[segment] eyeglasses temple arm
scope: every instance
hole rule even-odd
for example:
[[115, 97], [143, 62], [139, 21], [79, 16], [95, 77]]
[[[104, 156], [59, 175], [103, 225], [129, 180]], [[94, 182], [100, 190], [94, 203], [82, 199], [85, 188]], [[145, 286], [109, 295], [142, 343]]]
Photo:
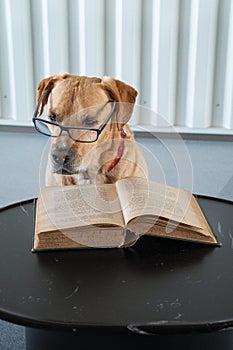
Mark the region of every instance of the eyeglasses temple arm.
[[101, 133], [109, 121], [113, 115], [114, 111], [115, 111], [116, 101], [115, 102], [114, 100], [112, 109], [109, 115], [105, 121], [99, 129], [99, 134]]

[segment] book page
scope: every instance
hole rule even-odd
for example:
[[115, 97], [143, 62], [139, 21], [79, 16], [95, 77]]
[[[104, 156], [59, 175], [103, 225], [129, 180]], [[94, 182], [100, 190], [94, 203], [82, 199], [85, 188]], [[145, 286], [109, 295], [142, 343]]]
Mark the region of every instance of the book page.
[[128, 223], [133, 219], [139, 216], [146, 215], [152, 215], [156, 218], [163, 217], [169, 220], [189, 226], [203, 228], [203, 223], [200, 217], [200, 214], [193, 205], [193, 197], [191, 192], [144, 179], [142, 178], [136, 178], [132, 177], [118, 181], [117, 186], [118, 195], [120, 199], [125, 222]]
[[77, 186], [55, 187], [47, 187], [42, 189], [40, 195], [38, 208], [41, 212], [36, 216], [39, 221], [38, 227], [40, 232], [52, 230], [86, 226], [91, 225], [115, 225], [124, 226], [124, 221], [118, 197], [116, 191], [115, 185], [109, 184], [105, 185], [87, 185]]

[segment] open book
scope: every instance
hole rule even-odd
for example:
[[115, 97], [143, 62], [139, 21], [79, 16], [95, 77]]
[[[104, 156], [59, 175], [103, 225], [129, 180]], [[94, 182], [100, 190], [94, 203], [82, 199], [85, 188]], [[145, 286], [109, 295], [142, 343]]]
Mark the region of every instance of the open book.
[[112, 184], [56, 187], [45, 187], [41, 189], [36, 205], [36, 215], [34, 245], [33, 250], [58, 249], [98, 247], [104, 248], [109, 247], [127, 247], [135, 243], [140, 236], [144, 234], [211, 244], [219, 244], [211, 230], [204, 215], [195, 198], [189, 191], [169, 186], [137, 177], [129, 177]]

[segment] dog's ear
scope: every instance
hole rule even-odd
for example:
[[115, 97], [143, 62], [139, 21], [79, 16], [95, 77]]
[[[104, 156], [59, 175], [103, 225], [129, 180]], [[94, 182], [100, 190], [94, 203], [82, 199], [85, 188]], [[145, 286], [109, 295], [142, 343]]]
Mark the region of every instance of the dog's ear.
[[61, 79], [64, 79], [68, 77], [68, 74], [66, 73], [62, 73], [62, 74], [51, 76], [42, 80], [38, 85], [37, 92], [37, 103], [40, 103], [40, 106], [38, 106], [39, 110], [39, 116], [43, 113], [44, 107], [47, 104], [48, 98], [51, 92], [54, 87], [56, 82]]
[[122, 125], [126, 124], [129, 120], [132, 114], [137, 95], [138, 94], [136, 90], [134, 88], [127, 84], [119, 80], [104, 76], [101, 83], [104, 88], [109, 94], [110, 96], [114, 101], [119, 102], [118, 104], [117, 113], [116, 118], [117, 116], [117, 123]]

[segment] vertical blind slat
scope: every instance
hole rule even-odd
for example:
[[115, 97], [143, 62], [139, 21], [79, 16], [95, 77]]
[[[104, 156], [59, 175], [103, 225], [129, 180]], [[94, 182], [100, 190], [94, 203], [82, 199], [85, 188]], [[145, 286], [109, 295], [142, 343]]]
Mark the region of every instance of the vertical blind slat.
[[231, 0], [230, 4], [229, 19], [229, 28], [227, 38], [226, 64], [225, 79], [224, 93], [224, 97], [223, 122], [223, 127], [229, 128], [233, 128], [233, 3]]
[[176, 89], [177, 58], [178, 36], [179, 3], [179, 0], [160, 0], [159, 13], [160, 20], [159, 23], [159, 41], [157, 50], [158, 54], [157, 65], [158, 63], [157, 74], [157, 101], [156, 103], [157, 107], [156, 111], [167, 119], [168, 123], [174, 124], [175, 118]]
[[185, 125], [186, 121], [186, 109], [188, 113], [191, 107], [190, 104], [188, 109], [187, 107], [187, 103], [188, 71], [189, 64], [188, 60], [189, 44], [190, 19], [191, 7], [191, 1], [181, 0], [180, 4], [179, 25], [179, 34], [177, 68], [177, 77], [176, 108], [176, 125], [181, 126]]
[[95, 76], [96, 74], [99, 76], [103, 76], [104, 72], [105, 59], [104, 50], [104, 33], [105, 29], [104, 22], [104, 0], [85, 0], [85, 44], [84, 42], [86, 52], [85, 54], [86, 66], [86, 70], [85, 74], [91, 76]]
[[123, 0], [115, 0], [115, 32], [114, 30], [115, 38], [115, 74], [116, 78], [121, 79], [122, 75], [122, 66], [123, 62], [122, 61], [122, 48], [123, 32], [122, 34], [123, 26]]
[[188, 60], [189, 64], [188, 79], [188, 85], [186, 113], [186, 125], [192, 127], [209, 127], [212, 123], [212, 111], [213, 91], [213, 87], [215, 67], [215, 56], [217, 20], [218, 1], [214, 0], [198, 1], [192, 0], [191, 15], [191, 22], [189, 56]]
[[12, 113], [11, 112], [11, 106], [9, 102], [7, 102], [11, 99], [10, 92], [10, 81], [8, 71], [9, 73], [9, 67], [8, 69], [9, 62], [8, 58], [7, 39], [7, 28], [5, 12], [5, 2], [1, 1], [0, 2], [0, 16], [1, 14], [0, 23], [0, 44], [1, 42], [0, 49], [0, 80], [1, 88], [0, 86], [1, 100], [1, 113], [0, 117], [3, 116], [6, 118], [11, 118]]
[[[141, 53], [141, 0], [128, 0], [123, 2], [123, 8], [122, 31], [122, 42], [121, 59], [122, 73], [120, 79], [125, 81], [135, 87], [136, 90], [140, 93], [141, 88], [140, 75]], [[139, 122], [139, 115], [135, 113], [131, 119], [131, 123], [135, 123], [135, 124]]]
[[[44, 48], [43, 46], [44, 55], [44, 59], [45, 75], [50, 75], [69, 70], [69, 61], [68, 32], [68, 19], [66, 15], [64, 15], [68, 13], [67, 0], [42, 0], [42, 18], [43, 38]], [[52, 26], [51, 21], [56, 21]]]
[[[150, 93], [149, 106], [152, 110], [157, 111], [158, 111], [158, 78], [159, 71], [158, 73], [159, 61], [159, 38], [160, 30], [159, 32], [160, 24], [160, 0], [154, 0], [152, 3], [151, 14], [152, 12], [151, 24], [152, 28], [151, 49], [151, 60], [150, 64], [152, 64], [147, 68], [150, 74], [151, 72], [150, 82], [149, 80], [150, 88]], [[154, 119], [153, 114], [150, 114], [150, 118], [149, 123], [152, 124], [156, 124], [156, 120]]]
[[[24, 120], [31, 116], [34, 100], [34, 87], [33, 76], [32, 53], [31, 26], [30, 19], [30, 0], [23, 0], [19, 2], [16, 0], [6, 1], [5, 2], [6, 33], [8, 64], [8, 70], [10, 82], [10, 98], [7, 100], [11, 107], [11, 115], [12, 119]], [[17, 12], [17, 17], [12, 16]], [[18, 30], [19, 26], [23, 30]], [[18, 55], [15, 54], [17, 51]]]

